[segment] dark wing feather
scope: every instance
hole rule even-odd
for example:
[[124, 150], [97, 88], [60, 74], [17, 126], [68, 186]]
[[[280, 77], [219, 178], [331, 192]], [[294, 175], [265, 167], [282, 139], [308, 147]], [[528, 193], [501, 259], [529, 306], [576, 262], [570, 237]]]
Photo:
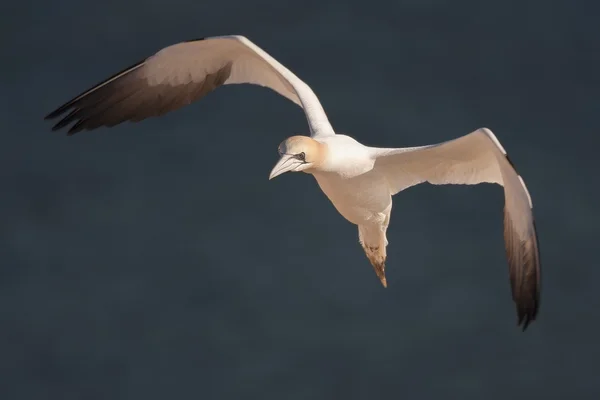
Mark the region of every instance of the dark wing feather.
[[77, 96], [72, 99], [59, 107], [47, 115], [44, 119], [46, 120], [53, 119], [62, 114], [67, 110], [71, 108], [75, 102], [106, 84], [114, 80], [122, 75], [125, 75], [136, 69], [142, 65], [146, 60], [146, 58], [116, 73], [100, 82], [91, 88], [81, 93]]
[[509, 209], [505, 206], [504, 213], [504, 236], [507, 260], [508, 262], [512, 297], [516, 307], [517, 315], [517, 325], [522, 326], [522, 330], [525, 331], [531, 322], [535, 320], [537, 316], [540, 304], [541, 270], [540, 257], [537, 233], [535, 222], [533, 221], [532, 231], [527, 238], [521, 239], [515, 229]]
[[231, 72], [231, 62], [212, 73], [207, 73], [204, 79], [199, 81], [190, 80], [176, 85], [169, 83], [152, 84], [146, 74], [146, 59], [106, 80], [68, 102], [48, 115], [45, 119], [53, 119], [70, 110], [70, 112], [55, 124], [52, 129], [54, 131], [76, 122], [68, 131], [68, 136], [84, 130], [91, 130], [104, 126], [111, 127], [126, 121], [137, 122], [150, 117], [159, 116], [189, 104], [207, 94], [221, 85], [228, 79]]

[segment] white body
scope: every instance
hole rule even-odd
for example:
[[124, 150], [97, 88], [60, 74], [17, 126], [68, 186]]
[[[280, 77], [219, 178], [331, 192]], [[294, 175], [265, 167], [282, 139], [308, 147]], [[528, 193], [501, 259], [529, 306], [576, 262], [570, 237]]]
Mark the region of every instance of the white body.
[[381, 172], [374, 169], [375, 160], [372, 150], [346, 135], [336, 135], [316, 140], [327, 145], [329, 152], [324, 164], [318, 171], [311, 172], [324, 192], [342, 216], [352, 223], [358, 225], [382, 224], [390, 212], [392, 201], [392, 196], [385, 177]]
[[392, 206], [392, 194], [385, 175], [380, 171], [374, 168], [376, 155], [374, 151], [346, 135], [336, 135], [315, 140], [327, 145], [328, 150], [327, 157], [319, 171], [312, 172], [319, 186], [332, 203], [338, 212], [348, 221], [358, 226], [359, 232], [359, 241], [372, 263], [384, 263], [386, 256], [386, 247], [388, 243], [386, 232], [389, 223]]

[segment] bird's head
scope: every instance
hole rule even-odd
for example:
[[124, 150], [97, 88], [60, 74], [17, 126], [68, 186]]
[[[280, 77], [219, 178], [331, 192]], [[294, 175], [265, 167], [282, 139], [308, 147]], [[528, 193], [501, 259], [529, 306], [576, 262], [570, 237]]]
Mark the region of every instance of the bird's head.
[[326, 150], [324, 144], [306, 136], [293, 136], [283, 141], [279, 146], [278, 151], [281, 157], [270, 173], [269, 180], [277, 176], [290, 171], [297, 172], [302, 171], [310, 173], [319, 167], [323, 162]]

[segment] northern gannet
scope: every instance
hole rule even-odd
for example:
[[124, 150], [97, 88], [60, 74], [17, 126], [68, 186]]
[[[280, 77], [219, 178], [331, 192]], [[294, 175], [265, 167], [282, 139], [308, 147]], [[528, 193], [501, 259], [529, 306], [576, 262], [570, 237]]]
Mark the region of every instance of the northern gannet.
[[316, 95], [306, 83], [256, 45], [241, 35], [210, 37], [171, 45], [87, 90], [49, 114], [46, 119], [62, 118], [52, 127], [53, 132], [74, 122], [67, 135], [104, 126], [111, 127], [126, 121], [140, 121], [149, 117], [162, 115], [198, 100], [221, 85], [249, 83], [270, 88], [298, 105], [304, 110], [311, 136], [291, 136], [278, 146], [280, 158], [270, 173], [269, 180], [288, 171], [311, 173], [322, 190], [344, 218], [358, 227], [358, 240], [383, 286], [387, 287], [385, 272], [387, 233], [392, 207], [392, 196], [412, 186], [425, 182], [433, 184], [464, 184], [495, 183], [504, 186], [504, 238], [513, 300], [516, 305], [518, 324], [525, 330], [538, 314], [540, 290], [540, 257], [530, 195], [521, 176], [517, 173], [506, 152], [494, 134], [488, 128], [481, 128], [461, 137], [438, 144], [407, 148], [378, 148], [365, 146], [349, 136], [335, 133]]

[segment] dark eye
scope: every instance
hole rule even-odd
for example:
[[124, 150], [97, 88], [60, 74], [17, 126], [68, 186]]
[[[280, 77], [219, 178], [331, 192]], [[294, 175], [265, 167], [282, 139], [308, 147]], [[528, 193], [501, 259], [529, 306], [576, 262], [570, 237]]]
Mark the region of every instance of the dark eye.
[[302, 152], [296, 155], [296, 156], [299, 160], [304, 161], [305, 161], [305, 154], [306, 153]]

